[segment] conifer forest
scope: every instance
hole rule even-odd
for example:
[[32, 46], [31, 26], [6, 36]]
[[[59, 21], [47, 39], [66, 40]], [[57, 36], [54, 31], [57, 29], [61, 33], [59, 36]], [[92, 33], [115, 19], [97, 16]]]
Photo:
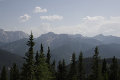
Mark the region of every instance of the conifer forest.
[[[8, 71], [6, 68], [6, 66], [3, 66], [1, 73], [0, 80], [120, 80], [120, 63], [119, 65], [118, 60], [114, 55], [111, 59], [111, 62], [108, 63], [105, 58], [103, 60], [99, 55], [99, 47], [96, 46], [94, 49], [94, 55], [91, 57], [90, 57], [92, 60], [91, 65], [87, 66], [87, 68], [85, 66], [86, 63], [83, 62], [84, 56], [82, 52], [83, 51], [80, 51], [78, 59], [76, 57], [76, 53], [72, 52], [74, 53], [71, 56], [69, 65], [68, 63], [67, 65], [65, 59], [61, 60], [57, 63], [56, 64], [56, 60], [51, 60], [51, 53], [50, 48], [49, 46], [46, 55], [44, 52], [44, 48], [41, 42], [40, 48], [35, 54], [33, 47], [37, 44], [35, 44], [33, 35], [32, 32], [27, 43], [25, 44], [28, 46], [28, 50], [25, 54], [24, 61], [21, 68], [18, 68], [18, 65], [15, 63], [13, 63], [13, 66], [9, 68], [11, 69]], [[90, 68], [87, 72], [86, 69], [88, 68]]]

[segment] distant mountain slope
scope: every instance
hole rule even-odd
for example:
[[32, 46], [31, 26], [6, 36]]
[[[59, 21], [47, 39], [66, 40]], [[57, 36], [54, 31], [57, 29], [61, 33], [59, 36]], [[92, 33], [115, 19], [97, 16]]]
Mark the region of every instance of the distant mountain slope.
[[27, 46], [26, 46], [28, 39], [26, 38], [19, 40], [5, 44], [1, 46], [2, 49], [8, 51], [12, 53], [14, 53], [20, 56], [24, 56], [26, 51], [27, 51]]
[[4, 42], [0, 42], [0, 46], [5, 45], [5, 43]]
[[27, 38], [28, 38], [28, 34], [25, 33], [21, 31], [5, 31], [2, 29], [0, 29], [0, 42], [2, 42], [6, 43], [15, 41], [20, 39]]
[[107, 36], [105, 36], [101, 34], [97, 35], [94, 37], [93, 38], [98, 40], [104, 43], [105, 44], [109, 44], [113, 43], [120, 44], [120, 37], [112, 36], [113, 35]]
[[[109, 58], [115, 56], [118, 58], [120, 58], [120, 44], [117, 44], [113, 43], [111, 44], [106, 44], [100, 45], [98, 46], [99, 50], [99, 53], [102, 58], [105, 57], [105, 58]], [[85, 56], [87, 57], [92, 56], [94, 53], [94, 48], [91, 49], [83, 53], [86, 54], [90, 54]]]
[[67, 62], [69, 62], [72, 54], [74, 51], [76, 54], [76, 56], [78, 56], [80, 52], [80, 51], [84, 51], [83, 52], [88, 50], [94, 47], [95, 47], [95, 46], [100, 44], [100, 42], [93, 39], [82, 39], [74, 40], [74, 39], [69, 42], [64, 43], [63, 45], [52, 50], [52, 54], [54, 58], [58, 61], [61, 59], [63, 59], [63, 58], [67, 60]]
[[3, 65], [4, 65], [8, 67], [10, 67], [13, 63], [17, 63], [20, 67], [23, 62], [23, 58], [17, 55], [11, 53], [7, 51], [5, 51], [1, 49], [0, 50], [0, 70]]
[[[100, 45], [101, 43], [101, 42], [95, 39], [91, 38], [84, 37], [80, 35], [75, 35], [59, 34], [55, 34], [51, 32], [50, 33], [44, 34], [34, 40], [36, 45], [35, 45], [34, 49], [36, 53], [37, 50], [40, 50], [40, 44], [43, 43], [45, 54], [47, 50], [48, 45], [49, 46], [51, 50], [51, 52], [52, 56], [53, 54], [52, 59], [56, 58], [55, 59], [59, 60], [63, 58], [66, 58], [67, 61], [69, 61], [69, 58], [73, 52], [76, 52], [78, 55], [81, 50], [84, 51], [85, 51], [92, 48], [93, 47], [97, 46], [95, 45]], [[26, 44], [28, 39], [22, 39], [20, 40], [6, 44], [6, 45], [1, 46], [2, 49], [9, 51], [13, 53], [16, 53], [21, 56], [24, 56], [25, 52], [27, 52], [27, 48]]]
[[[94, 49], [97, 45], [99, 47], [100, 51], [100, 55], [103, 57], [112, 57], [113, 55], [120, 56], [119, 51], [120, 53], [120, 50], [119, 37], [115, 38], [117, 37], [111, 36], [112, 37], [111, 39], [109, 38], [110, 36], [103, 36], [107, 38], [102, 39], [104, 38], [99, 38], [99, 37], [104, 35], [99, 35], [95, 37], [85, 37], [79, 34], [75, 35], [61, 34], [57, 34], [50, 32], [45, 34], [44, 34], [39, 37], [34, 39], [35, 43], [34, 51], [36, 52], [38, 50], [39, 52], [40, 48], [40, 44], [42, 43], [43, 44], [45, 53], [46, 53], [48, 45], [50, 47], [52, 56], [52, 59], [56, 59], [58, 61], [61, 59], [65, 58], [67, 61], [68, 63], [72, 53], [75, 52], [78, 57], [79, 52], [82, 51], [84, 52], [84, 56], [87, 57], [92, 56], [93, 54]], [[28, 38], [24, 38], [24, 39], [19, 40], [9, 43], [6, 44], [1, 46], [0, 48], [1, 48], [12, 53], [14, 53], [21, 56], [24, 56], [25, 52], [27, 52], [28, 48], [26, 45], [26, 44], [28, 40]], [[107, 41], [108, 39], [108, 43]], [[117, 41], [119, 42], [116, 42]]]

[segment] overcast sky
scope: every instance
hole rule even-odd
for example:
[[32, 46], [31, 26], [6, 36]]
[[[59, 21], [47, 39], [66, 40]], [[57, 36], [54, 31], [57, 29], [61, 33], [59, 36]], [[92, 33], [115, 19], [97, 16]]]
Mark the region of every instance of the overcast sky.
[[41, 34], [49, 32], [61, 33], [74, 34], [81, 34], [85, 36], [93, 36], [99, 34], [109, 35], [120, 36], [120, 0], [0, 0], [0, 28], [2, 29], [16, 31], [16, 30], [23, 31], [27, 33], [30, 33], [31, 29], [32, 30], [35, 36], [39, 36]]

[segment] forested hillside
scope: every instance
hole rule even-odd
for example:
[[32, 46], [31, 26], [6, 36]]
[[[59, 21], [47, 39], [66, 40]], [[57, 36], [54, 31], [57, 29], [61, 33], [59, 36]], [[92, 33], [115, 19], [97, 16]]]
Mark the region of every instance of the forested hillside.
[[[24, 60], [23, 64], [21, 68], [17, 68], [20, 67], [19, 63], [14, 63], [8, 70], [4, 65], [1, 71], [1, 74], [0, 79], [3, 80], [39, 80], [119, 80], [120, 78], [120, 60], [118, 59], [114, 56], [110, 59], [103, 59], [99, 56], [100, 52], [99, 51], [99, 47], [95, 47], [93, 51], [94, 51], [92, 56], [89, 58], [84, 59], [84, 56], [82, 50], [79, 54], [78, 57], [77, 57], [75, 52], [72, 53], [72, 56], [71, 56], [69, 65], [66, 65], [66, 60], [64, 59], [58, 61], [60, 62], [56, 63], [56, 60], [51, 60], [52, 56], [51, 53], [50, 48], [49, 46], [46, 52], [48, 53], [46, 55], [44, 49], [43, 44], [40, 45], [40, 49], [34, 53], [34, 48], [35, 44], [34, 39], [32, 33], [31, 34], [28, 41], [27, 42], [28, 50], [25, 54]], [[16, 56], [17, 60], [22, 59], [17, 57]], [[5, 52], [3, 51], [1, 50], [1, 52]], [[10, 57], [12, 58], [14, 58], [14, 57]]]
[[[65, 59], [67, 64], [69, 64], [70, 60], [69, 60], [72, 54], [72, 52], [75, 52], [77, 57], [78, 55], [79, 57], [79, 52], [82, 51], [84, 55], [85, 58], [88, 57], [92, 56], [94, 52], [94, 49], [97, 45], [99, 48], [100, 56], [106, 58], [110, 58], [115, 55], [116, 55], [117, 58], [119, 58], [120, 46], [119, 41], [120, 43], [120, 37], [110, 36], [98, 35], [94, 37], [86, 37], [79, 34], [74, 35], [64, 34], [56, 34], [52, 32], [48, 32], [50, 33], [42, 34], [40, 37], [34, 38], [35, 45], [34, 48], [34, 53], [38, 50], [39, 50], [41, 44], [42, 42], [44, 49], [46, 55], [47, 51], [47, 47], [49, 46], [51, 51], [52, 59], [52, 60], [56, 59], [56, 63], [57, 62], [62, 59], [64, 58]], [[26, 44], [28, 40], [28, 38], [23, 38], [25, 39], [21, 39], [13, 42], [7, 43], [2, 43], [0, 44], [0, 48], [7, 51], [20, 56], [24, 57], [24, 53], [27, 52], [28, 48], [26, 45]]]

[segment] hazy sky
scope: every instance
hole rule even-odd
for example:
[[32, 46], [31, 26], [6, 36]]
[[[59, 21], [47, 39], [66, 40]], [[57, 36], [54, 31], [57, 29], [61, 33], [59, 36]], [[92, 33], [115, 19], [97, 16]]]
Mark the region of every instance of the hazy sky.
[[28, 33], [32, 30], [35, 35], [35, 36], [39, 36], [41, 34], [49, 32], [61, 33], [74, 34], [81, 34], [85, 36], [93, 36], [98, 34], [111, 35], [120, 36], [120, 0], [0, 0], [0, 28], [7, 30], [14, 30], [12, 31], [19, 30]]

